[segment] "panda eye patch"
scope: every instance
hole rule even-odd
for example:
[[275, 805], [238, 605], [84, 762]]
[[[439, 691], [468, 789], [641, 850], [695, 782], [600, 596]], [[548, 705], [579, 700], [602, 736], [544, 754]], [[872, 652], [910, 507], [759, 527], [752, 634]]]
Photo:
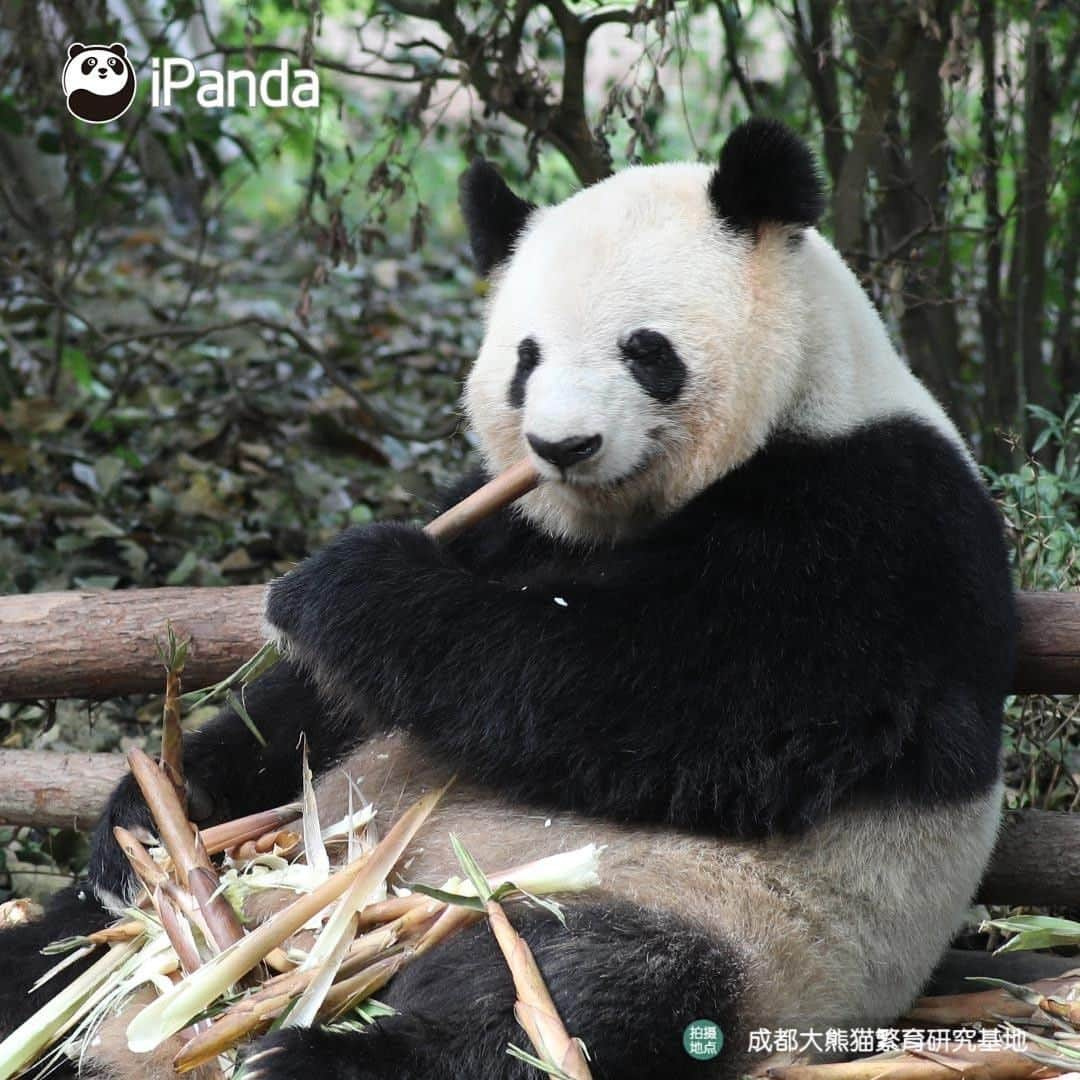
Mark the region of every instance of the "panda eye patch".
[[633, 332], [620, 343], [620, 350], [634, 377], [647, 393], [662, 404], [670, 404], [678, 398], [686, 381], [686, 367], [668, 338], [660, 332], [649, 329], [640, 329]]
[[96, 58], [92, 57], [88, 57], [81, 63], [81, 70], [84, 75], [88, 75], [95, 69], [97, 62]]
[[509, 388], [508, 396], [510, 405], [514, 408], [520, 408], [524, 405], [526, 383], [533, 370], [539, 365], [541, 358], [540, 347], [534, 338], [526, 337], [517, 345], [517, 364], [514, 375]]
[[115, 71], [119, 71], [121, 67], [120, 61], [115, 58], [110, 58], [108, 62], [109, 66]]

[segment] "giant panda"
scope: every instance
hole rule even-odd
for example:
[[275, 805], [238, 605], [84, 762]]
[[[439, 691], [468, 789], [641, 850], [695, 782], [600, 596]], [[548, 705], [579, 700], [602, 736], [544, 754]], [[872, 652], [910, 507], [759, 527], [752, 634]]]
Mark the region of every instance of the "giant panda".
[[[545, 479], [535, 493], [443, 547], [412, 526], [386, 523], [349, 531], [269, 587], [266, 618], [289, 658], [249, 689], [246, 706], [269, 743], [264, 749], [229, 709], [188, 742], [193, 814], [216, 820], [280, 803], [299, 788], [298, 737], [306, 734], [328, 814], [347, 793], [339, 761], [387, 815], [456, 772], [459, 778], [426, 828], [408, 877], [438, 883], [455, 870], [446, 835], [451, 831], [490, 870], [591, 842], [604, 844], [599, 888], [567, 899], [567, 926], [528, 906], [513, 908], [569, 1030], [586, 1042], [595, 1078], [733, 1077], [763, 1061], [749, 1051], [755, 1029], [871, 1028], [892, 1023], [919, 990], [964, 914], [993, 846], [999, 818], [1001, 710], [1013, 667], [1015, 617], [1000, 518], [955, 427], [894, 351], [880, 318], [837, 252], [814, 227], [823, 204], [810, 151], [781, 124], [755, 119], [732, 131], [716, 164], [634, 166], [546, 208], [521, 200], [483, 160], [463, 177], [462, 202], [476, 263], [491, 282], [484, 341], [463, 396], [488, 476], [527, 455]], [[399, 1012], [362, 1032], [288, 1031], [266, 1036], [249, 1059], [247, 1077], [436, 1080], [535, 1076], [504, 1049], [518, 1041], [510, 976], [486, 926], [475, 926], [408, 966], [380, 996]], [[108, 829], [150, 825], [129, 781], [116, 791], [95, 841], [89, 887], [62, 895], [45, 921], [0, 938], [6, 1023], [26, 1013], [25, 982], [48, 964], [33, 954], [42, 943], [103, 919], [92, 893], [116, 901], [132, 888]], [[120, 1016], [91, 1050], [86, 1067], [109, 1077], [167, 1077], [174, 1045], [143, 1059], [126, 1055]], [[696, 1061], [682, 1047], [687, 1024], [715, 1020], [726, 1037], [718, 1057]], [[464, 480], [450, 501], [482, 482], [483, 473]]]

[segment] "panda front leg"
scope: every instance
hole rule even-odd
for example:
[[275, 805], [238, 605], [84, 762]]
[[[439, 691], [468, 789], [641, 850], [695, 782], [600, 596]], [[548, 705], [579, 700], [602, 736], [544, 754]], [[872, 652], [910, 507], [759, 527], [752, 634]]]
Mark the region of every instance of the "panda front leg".
[[[737, 1077], [743, 1071], [746, 1040], [738, 1006], [748, 981], [746, 960], [741, 952], [663, 914], [627, 904], [567, 906], [565, 928], [548, 912], [522, 906], [510, 910], [512, 922], [528, 942], [568, 1032], [585, 1043], [594, 1080], [638, 1080]], [[451, 1080], [480, 1077], [490, 1080], [530, 1080], [537, 1071], [506, 1053], [510, 1043], [533, 1053], [513, 1014], [515, 991], [504, 959], [486, 923], [469, 928], [404, 968], [379, 998], [398, 1012], [358, 1034], [317, 1030], [284, 1031], [264, 1039], [254, 1049], [244, 1074], [251, 1080], [306, 1080], [315, 1075], [333, 1080]], [[705, 1061], [688, 1055], [683, 1040], [688, 1025], [701, 1020], [714, 1021], [724, 1036], [718, 1055]]]

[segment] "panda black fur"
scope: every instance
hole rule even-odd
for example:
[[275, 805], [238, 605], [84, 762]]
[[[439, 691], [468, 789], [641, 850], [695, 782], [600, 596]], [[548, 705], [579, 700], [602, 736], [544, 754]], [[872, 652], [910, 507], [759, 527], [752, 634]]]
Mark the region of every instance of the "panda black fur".
[[[953, 427], [895, 354], [856, 280], [809, 223], [822, 201], [808, 152], [786, 130], [757, 120], [734, 132], [717, 171], [690, 165], [630, 169], [549, 209], [519, 201], [485, 163], [466, 175], [462, 196], [474, 250], [494, 285], [484, 344], [465, 394], [490, 473], [530, 452], [548, 480], [531, 496], [444, 547], [409, 526], [384, 524], [348, 532], [270, 588], [266, 619], [290, 658], [248, 690], [247, 707], [270, 744], [263, 750], [229, 709], [188, 742], [185, 762], [200, 807], [217, 820], [282, 802], [298, 788], [297, 737], [306, 733], [328, 811], [348, 793], [335, 764], [344, 758], [380, 807], [402, 806], [455, 771], [462, 777], [431, 822], [409, 877], [439, 882], [452, 871], [445, 838], [450, 830], [491, 870], [594, 841], [605, 844], [598, 891], [567, 899], [568, 929], [538, 912], [517, 912], [569, 1030], [585, 1039], [596, 1078], [734, 1076], [745, 1066], [748, 1029], [887, 1025], [919, 990], [963, 914], [994, 843], [999, 811], [1000, 711], [1012, 674], [1015, 620], [1000, 519]], [[484, 926], [411, 964], [383, 996], [401, 1011], [362, 1035], [288, 1032], [265, 1039], [255, 1076], [369, 1078], [527, 1077], [531, 1070], [504, 1054], [519, 1039], [509, 978]], [[47, 965], [33, 950], [91, 919], [70, 895], [46, 924], [6, 934], [0, 947], [3, 1024], [26, 1012], [25, 981]], [[95, 842], [91, 879], [108, 896], [130, 885], [108, 830], [115, 823], [149, 824], [129, 781], [116, 791]], [[174, 1047], [136, 1063], [123, 1054], [123, 1017], [92, 1053], [96, 1068], [164, 1079]], [[682, 1051], [683, 1028], [700, 1017], [718, 1020], [728, 1038], [713, 1063], [695, 1062]]]

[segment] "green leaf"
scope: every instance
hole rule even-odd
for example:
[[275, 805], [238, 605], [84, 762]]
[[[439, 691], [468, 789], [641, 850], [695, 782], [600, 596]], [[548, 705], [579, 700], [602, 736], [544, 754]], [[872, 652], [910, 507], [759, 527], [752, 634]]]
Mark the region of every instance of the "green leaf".
[[1080, 923], [1070, 920], [1048, 916], [1030, 915], [988, 921], [983, 925], [1016, 935], [994, 953], [1001, 953], [1075, 945], [1080, 945]]
[[226, 697], [226, 701], [234, 710], [239, 715], [241, 719], [261, 746], [266, 747], [267, 743], [248, 712], [241, 699], [230, 690]]
[[463, 907], [480, 912], [485, 910], [484, 902], [475, 896], [468, 896], [417, 883], [408, 882], [402, 884], [412, 891], [447, 904]]
[[492, 898], [492, 889], [485, 876], [473, 858], [455, 834], [451, 833], [450, 838], [451, 845], [463, 871], [473, 884], [479, 898], [485, 903]]
[[509, 1056], [528, 1064], [552, 1077], [556, 1080], [574, 1080], [571, 1076], [554, 1063], [545, 1061], [531, 1053], [513, 1044], [508, 1044], [506, 1051]]

